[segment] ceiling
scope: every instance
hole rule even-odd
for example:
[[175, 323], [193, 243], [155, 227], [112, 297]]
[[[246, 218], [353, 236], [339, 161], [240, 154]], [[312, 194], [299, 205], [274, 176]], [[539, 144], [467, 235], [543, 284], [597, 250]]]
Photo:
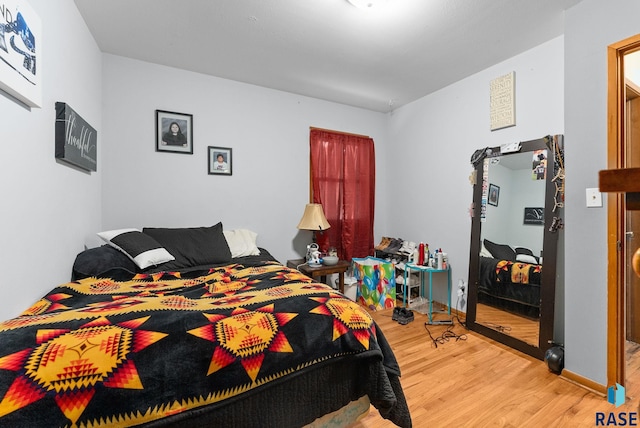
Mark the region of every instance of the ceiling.
[[74, 0], [100, 48], [103, 52], [363, 108], [386, 113], [563, 34], [564, 30], [564, 11], [582, 0], [377, 0], [378, 6], [366, 10], [358, 9], [344, 0]]

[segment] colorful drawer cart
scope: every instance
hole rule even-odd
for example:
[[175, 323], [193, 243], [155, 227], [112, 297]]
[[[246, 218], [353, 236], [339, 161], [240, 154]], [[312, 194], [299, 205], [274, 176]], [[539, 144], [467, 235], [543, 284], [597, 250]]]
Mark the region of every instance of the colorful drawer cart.
[[356, 301], [372, 310], [378, 310], [396, 307], [396, 291], [395, 266], [393, 262], [373, 257], [367, 257], [365, 258], [356, 258], [352, 259], [352, 266], [353, 274], [357, 281]]

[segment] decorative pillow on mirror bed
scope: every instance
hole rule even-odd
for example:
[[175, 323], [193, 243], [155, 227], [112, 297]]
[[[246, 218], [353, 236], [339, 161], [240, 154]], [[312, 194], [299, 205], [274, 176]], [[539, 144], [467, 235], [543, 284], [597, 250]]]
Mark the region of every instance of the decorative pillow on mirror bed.
[[539, 260], [530, 249], [523, 247], [515, 247], [516, 257], [516, 261], [532, 264], [539, 264]]
[[491, 254], [495, 259], [511, 261], [516, 261], [516, 254], [514, 250], [508, 245], [504, 244], [498, 244], [491, 241], [487, 239], [484, 239], [484, 246]]
[[129, 229], [122, 229], [100, 232], [96, 234], [108, 244], [122, 252], [126, 255], [141, 269], [145, 269], [149, 267], [158, 265], [175, 260], [174, 256], [152, 237], [135, 229], [127, 228]]
[[227, 263], [231, 261], [231, 252], [224, 236], [222, 222], [210, 227], [180, 228], [143, 228], [143, 233], [148, 235], [158, 242], [175, 257], [175, 260], [160, 266], [161, 270], [175, 270], [199, 266]]

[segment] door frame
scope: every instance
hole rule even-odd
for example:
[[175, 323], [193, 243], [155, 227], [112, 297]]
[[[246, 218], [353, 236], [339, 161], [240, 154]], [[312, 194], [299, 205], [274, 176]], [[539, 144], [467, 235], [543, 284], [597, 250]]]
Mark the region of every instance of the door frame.
[[[607, 251], [608, 255], [607, 282], [607, 377], [608, 385], [619, 384], [625, 386], [625, 322], [626, 318], [625, 299], [625, 259], [624, 255], [625, 235], [625, 199], [622, 193], [607, 193]], [[609, 45], [607, 53], [608, 62], [607, 141], [607, 169], [617, 169], [624, 167], [625, 143], [625, 101], [624, 56], [629, 53], [640, 50], [640, 34]]]

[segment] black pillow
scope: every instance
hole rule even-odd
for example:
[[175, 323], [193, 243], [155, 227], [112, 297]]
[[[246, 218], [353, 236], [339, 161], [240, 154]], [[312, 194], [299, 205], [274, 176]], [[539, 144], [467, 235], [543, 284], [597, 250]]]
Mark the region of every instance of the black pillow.
[[133, 273], [137, 272], [137, 266], [130, 258], [120, 251], [108, 245], [85, 250], [77, 255], [73, 265], [72, 276], [72, 281], [94, 276], [98, 277], [107, 272], [115, 269], [119, 269]]
[[516, 255], [523, 254], [527, 255], [534, 256], [533, 252], [530, 249], [522, 247], [516, 247], [515, 250]]
[[152, 266], [161, 264], [174, 259], [172, 255], [155, 240], [150, 236], [143, 233], [136, 229], [127, 228], [100, 232], [97, 235], [111, 246], [122, 252], [130, 258], [141, 270]]
[[501, 260], [516, 261], [516, 254], [514, 250], [508, 245], [504, 244], [497, 244], [484, 238], [484, 244], [486, 249], [492, 254], [493, 258]]
[[203, 266], [231, 262], [231, 252], [224, 236], [222, 222], [210, 227], [184, 228], [143, 228], [143, 232], [156, 240], [174, 256], [175, 260], [158, 266], [153, 270], [176, 270], [198, 266]]

